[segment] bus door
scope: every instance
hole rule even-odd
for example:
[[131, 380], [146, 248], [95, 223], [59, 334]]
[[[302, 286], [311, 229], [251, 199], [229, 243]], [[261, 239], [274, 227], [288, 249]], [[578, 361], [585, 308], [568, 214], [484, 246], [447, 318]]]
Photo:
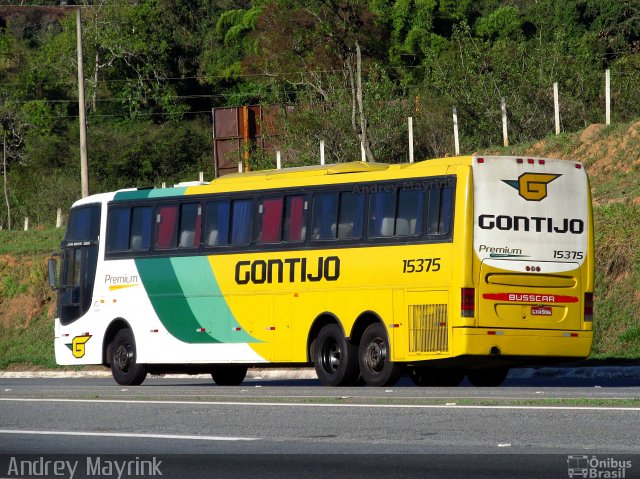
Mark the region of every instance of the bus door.
[[71, 323], [86, 313], [91, 305], [98, 255], [98, 248], [100, 217], [100, 205], [92, 205], [75, 208], [71, 210], [67, 229], [62, 245], [58, 302], [58, 316], [63, 325]]
[[586, 291], [592, 291], [592, 264], [589, 248], [592, 227], [588, 179], [581, 164], [571, 161], [530, 158], [504, 157], [475, 157], [473, 161], [474, 209], [474, 246], [477, 268], [478, 326], [489, 327], [580, 330]]

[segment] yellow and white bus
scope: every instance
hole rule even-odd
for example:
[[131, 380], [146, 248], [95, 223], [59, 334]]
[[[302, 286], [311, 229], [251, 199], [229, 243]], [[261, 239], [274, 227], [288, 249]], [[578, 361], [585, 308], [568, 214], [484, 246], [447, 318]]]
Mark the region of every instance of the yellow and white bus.
[[511, 366], [587, 357], [592, 343], [594, 263], [591, 202], [588, 180], [581, 163], [549, 159], [483, 156], [447, 158], [397, 165], [359, 162], [234, 174], [206, 183], [190, 183], [162, 189], [129, 189], [87, 197], [73, 204], [61, 252], [59, 279], [55, 260], [50, 261], [50, 280], [59, 293], [55, 333], [55, 358], [60, 365], [109, 364], [115, 380], [122, 385], [140, 385], [148, 373], [177, 372], [210, 373], [217, 384], [241, 384], [249, 366], [313, 364], [324, 385], [350, 385], [362, 380], [373, 387], [392, 384], [405, 369], [418, 385], [457, 385], [466, 376], [473, 385], [499, 385]]

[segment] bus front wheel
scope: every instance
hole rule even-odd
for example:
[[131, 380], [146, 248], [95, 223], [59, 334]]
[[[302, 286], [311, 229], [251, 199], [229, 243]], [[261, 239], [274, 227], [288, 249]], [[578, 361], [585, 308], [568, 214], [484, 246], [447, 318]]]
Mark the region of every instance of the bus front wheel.
[[402, 372], [402, 368], [391, 360], [389, 343], [385, 328], [379, 323], [375, 323], [367, 327], [360, 341], [358, 356], [360, 369], [364, 381], [370, 386], [389, 386], [395, 384]]
[[216, 367], [212, 370], [211, 375], [215, 383], [220, 386], [236, 386], [241, 384], [245, 378], [248, 369], [246, 366], [238, 365], [221, 365]]
[[340, 327], [335, 324], [328, 324], [321, 329], [315, 341], [314, 350], [314, 364], [316, 372], [321, 383], [328, 386], [344, 386], [356, 384], [359, 376], [357, 353], [357, 347], [345, 338]]
[[113, 341], [112, 346], [111, 370], [114, 379], [118, 384], [130, 386], [142, 384], [146, 377], [147, 373], [146, 369], [141, 365], [136, 363], [136, 347], [133, 334], [130, 329], [122, 329], [116, 335]]

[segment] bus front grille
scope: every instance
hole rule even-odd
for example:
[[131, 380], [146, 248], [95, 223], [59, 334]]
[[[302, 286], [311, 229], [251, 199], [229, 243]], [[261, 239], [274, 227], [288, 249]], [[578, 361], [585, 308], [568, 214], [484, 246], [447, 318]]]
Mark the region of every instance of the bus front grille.
[[409, 352], [426, 352], [431, 353], [444, 352], [448, 352], [448, 337], [447, 304], [429, 304], [427, 305], [409, 305]]

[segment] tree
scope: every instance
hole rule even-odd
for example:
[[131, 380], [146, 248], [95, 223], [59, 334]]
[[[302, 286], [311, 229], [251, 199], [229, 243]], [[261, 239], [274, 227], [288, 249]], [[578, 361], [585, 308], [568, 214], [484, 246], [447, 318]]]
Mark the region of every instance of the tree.
[[302, 0], [278, 0], [263, 6], [254, 37], [259, 39], [259, 53], [245, 60], [245, 64], [251, 70], [287, 83], [296, 93], [299, 89], [310, 88], [326, 103], [330, 103], [335, 95], [328, 89], [330, 77], [343, 77], [343, 88], [350, 92], [351, 105], [352, 130], [363, 145], [368, 161], [375, 161], [367, 131], [368, 126], [363, 87], [363, 72], [366, 54], [372, 59], [381, 51], [380, 42], [385, 37], [365, 0], [323, 0], [316, 2], [306, 2]]

